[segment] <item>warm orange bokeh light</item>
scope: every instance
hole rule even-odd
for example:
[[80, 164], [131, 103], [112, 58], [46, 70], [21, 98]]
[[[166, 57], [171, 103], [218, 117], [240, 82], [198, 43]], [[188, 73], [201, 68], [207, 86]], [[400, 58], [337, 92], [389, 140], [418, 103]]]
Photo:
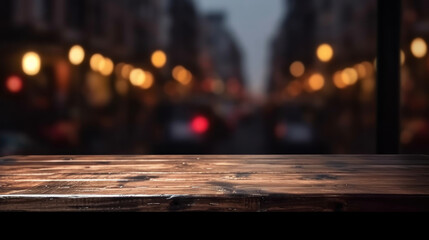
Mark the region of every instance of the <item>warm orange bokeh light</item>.
[[333, 58], [334, 54], [334, 52], [332, 46], [328, 44], [324, 43], [319, 46], [317, 50], [317, 56], [320, 61], [324, 62], [328, 62]]
[[367, 61], [360, 63], [365, 67], [367, 75], [367, 77], [372, 76], [374, 73], [374, 65]]
[[354, 70], [355, 69], [357, 73], [359, 78], [365, 78], [367, 75], [367, 71], [366, 67], [362, 64], [357, 64], [354, 66]]
[[311, 76], [308, 81], [309, 87], [314, 91], [318, 91], [322, 89], [325, 85], [325, 81], [324, 77], [320, 74], [317, 74], [317, 73]]
[[344, 81], [343, 76], [342, 78], [342, 73], [341, 71], [337, 71], [334, 75], [333, 78], [333, 82], [336, 87], [340, 89], [343, 89], [347, 87], [348, 86]]
[[125, 64], [122, 68], [121, 70], [121, 74], [122, 78], [127, 79], [131, 78], [130, 77], [131, 72], [134, 68], [133, 66], [129, 64]]
[[78, 45], [74, 45], [69, 51], [69, 61], [74, 65], [79, 65], [84, 61], [85, 57], [85, 52], [82, 46]]
[[109, 76], [113, 73], [114, 69], [114, 65], [113, 61], [109, 58], [104, 58], [103, 61], [101, 61], [99, 65], [99, 69], [100, 73], [104, 76]]
[[420, 38], [417, 38], [413, 40], [411, 44], [411, 51], [413, 55], [417, 58], [423, 58], [427, 53], [427, 44], [424, 39]]
[[343, 70], [341, 74], [343, 81], [346, 85], [351, 86], [349, 85], [354, 85], [358, 80], [358, 73], [355, 69], [351, 68], [347, 68]]
[[151, 60], [153, 65], [157, 68], [161, 68], [165, 66], [167, 61], [167, 57], [165, 53], [166, 52], [164, 52], [160, 50], [156, 50], [152, 55]]
[[25, 54], [22, 59], [22, 68], [24, 73], [30, 76], [34, 76], [38, 74], [40, 72], [41, 66], [41, 59], [39, 55], [35, 52], [29, 52]]
[[191, 82], [193, 77], [191, 72], [184, 67], [179, 65], [180, 66], [177, 66], [173, 69], [172, 74], [173, 78], [183, 85], [189, 85]]
[[142, 69], [138, 68], [137, 69], [133, 69], [130, 74], [130, 81], [132, 85], [139, 87], [144, 84], [146, 77], [145, 73]]
[[99, 71], [99, 67], [102, 63], [104, 61], [104, 57], [100, 54], [96, 54], [92, 55], [92, 56], [90, 60], [90, 65], [91, 69], [95, 72], [98, 72]]
[[291, 75], [297, 78], [302, 77], [305, 72], [305, 67], [303, 63], [299, 61], [294, 61], [290, 66], [290, 71]]
[[401, 50], [400, 53], [400, 61], [402, 67], [405, 63], [406, 59], [405, 54], [403, 50]]
[[145, 73], [145, 79], [142, 85], [141, 84], [141, 88], [146, 90], [151, 88], [153, 86], [154, 82], [154, 78], [153, 74], [147, 71]]

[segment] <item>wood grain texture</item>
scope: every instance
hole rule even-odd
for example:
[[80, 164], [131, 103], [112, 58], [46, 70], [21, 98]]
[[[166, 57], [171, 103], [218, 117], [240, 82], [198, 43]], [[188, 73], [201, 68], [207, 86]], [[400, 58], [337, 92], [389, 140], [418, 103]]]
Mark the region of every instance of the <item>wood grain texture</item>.
[[149, 211], [153, 212], [166, 211], [283, 211], [429, 211], [429, 156], [421, 155], [329, 155], [322, 156], [310, 155], [212, 155], [163, 156], [12, 156], [0, 158], [0, 211]]

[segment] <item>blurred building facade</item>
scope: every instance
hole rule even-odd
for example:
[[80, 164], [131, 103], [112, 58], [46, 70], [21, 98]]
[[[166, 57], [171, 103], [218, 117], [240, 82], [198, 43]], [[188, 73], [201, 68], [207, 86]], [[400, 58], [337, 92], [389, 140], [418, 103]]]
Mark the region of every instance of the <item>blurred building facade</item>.
[[200, 57], [201, 68], [204, 70], [204, 78], [206, 89], [204, 90], [220, 94], [229, 94], [232, 96], [240, 96], [245, 85], [242, 66], [242, 54], [238, 44], [233, 35], [226, 26], [226, 15], [222, 12], [212, 12], [205, 15], [202, 24], [201, 29], [203, 33], [203, 45]]
[[[351, 0], [340, 1], [328, 0], [311, 0], [307, 1], [289, 0], [285, 0], [285, 16], [276, 35], [272, 41], [271, 71], [271, 75], [267, 90], [270, 92], [284, 88], [287, 82], [295, 79], [290, 73], [290, 65], [295, 61], [301, 61], [308, 70], [319, 70], [324, 67], [332, 74], [334, 70], [342, 68], [356, 63], [360, 61], [374, 61], [376, 54], [376, 0], [370, 0], [359, 1]], [[334, 50], [335, 56], [328, 66], [320, 66], [320, 62], [316, 56], [316, 52], [318, 45], [323, 43], [329, 43]]]
[[[111, 0], [54, 0], [16, 0], [12, 1], [6, 0], [4, 11], [9, 13], [5, 16], [8, 20], [3, 22], [13, 29], [26, 30], [36, 35], [51, 35], [51, 41], [56, 43], [71, 44], [81, 43], [90, 50], [105, 52], [113, 57], [122, 58], [127, 57], [135, 53], [145, 53], [142, 49], [146, 49], [146, 54], [150, 54], [150, 50], [156, 48], [158, 43], [165, 42], [167, 32], [164, 23], [167, 16], [165, 10], [166, 0], [157, 1], [153, 0], [138, 1], [128, 0], [123, 1]], [[33, 43], [35, 38], [29, 38]]]
[[[312, 110], [307, 114], [308, 124], [318, 131], [320, 146], [325, 145], [321, 142], [330, 143], [328, 148], [322, 147], [322, 152], [331, 153], [349, 153], [358, 152], [371, 153], [375, 152], [375, 143], [369, 139], [375, 139], [375, 75], [373, 63], [376, 57], [376, 39], [377, 35], [376, 26], [376, 0], [359, 1], [349, 0], [342, 1], [324, 0], [305, 1], [291, 0], [285, 0], [285, 16], [275, 37], [272, 42], [272, 52], [270, 64], [270, 74], [267, 90], [271, 97], [271, 103], [278, 108], [289, 103], [303, 104]], [[318, 59], [318, 47], [327, 43], [333, 51], [333, 57], [326, 62]], [[345, 84], [348, 71], [352, 71], [356, 78], [354, 83], [349, 85]], [[294, 69], [299, 61], [299, 75], [293, 74]], [[330, 131], [336, 125], [337, 131]]]
[[403, 0], [402, 4], [403, 8], [402, 36], [401, 43], [401, 50], [403, 54], [403, 62], [401, 72], [401, 89], [402, 93], [401, 104], [402, 127], [401, 128], [401, 144], [403, 153], [429, 153], [429, 87], [428, 81], [429, 75], [429, 59], [426, 50], [424, 56], [416, 57], [412, 50], [412, 42], [418, 38], [423, 39], [426, 45], [429, 40], [429, 15], [427, 11], [429, 7], [429, 2], [424, 0], [418, 0], [414, 1], [408, 0]]
[[170, 34], [171, 38], [175, 41], [170, 41], [169, 50], [172, 65], [181, 65], [192, 71], [197, 78], [202, 75], [198, 66], [198, 55], [201, 44], [201, 36], [198, 21], [199, 23], [200, 17], [192, 0], [179, 0], [175, 1], [170, 1], [169, 12], [171, 17]]
[[[238, 49], [232, 49], [238, 44], [229, 38], [230, 49], [234, 50], [230, 55], [216, 56], [219, 45], [216, 38], [210, 45], [205, 42], [208, 33], [203, 30], [211, 24], [197, 9], [192, 0], [6, 0], [2, 2], [0, 30], [6, 36], [0, 40], [0, 52], [3, 56], [0, 68], [1, 85], [0, 108], [7, 117], [1, 120], [0, 133], [18, 133], [31, 139], [40, 153], [74, 153], [150, 153], [150, 143], [154, 133], [154, 115], [159, 102], [169, 96], [168, 86], [187, 98], [192, 99], [192, 94], [204, 93], [203, 81], [208, 74], [200, 62], [203, 51], [209, 52], [208, 58], [210, 62], [229, 62], [234, 69], [225, 69], [217, 65], [216, 70], [223, 76], [231, 78], [236, 77], [242, 87], [244, 82], [241, 73], [241, 54]], [[146, 89], [133, 86], [132, 82], [122, 76], [122, 70], [125, 65], [143, 69], [153, 76], [153, 85]], [[23, 73], [21, 63], [24, 53], [34, 51], [40, 55], [42, 68], [36, 76], [29, 76]], [[104, 75], [91, 68], [91, 60], [95, 53], [112, 60], [114, 69], [111, 74]], [[179, 65], [185, 66], [192, 74], [192, 84], [184, 87], [173, 79], [172, 70]], [[77, 66], [70, 63], [68, 56], [70, 47], [77, 44], [85, 49], [85, 61]], [[6, 86], [6, 82], [12, 75], [22, 80], [23, 88], [19, 93], [11, 93]], [[154, 67], [151, 56], [157, 50], [161, 50], [166, 54], [167, 62], [162, 69]], [[177, 100], [177, 96], [173, 94], [173, 99]], [[2, 154], [7, 154], [9, 150], [5, 150]], [[221, 32], [225, 37], [229, 34]]]

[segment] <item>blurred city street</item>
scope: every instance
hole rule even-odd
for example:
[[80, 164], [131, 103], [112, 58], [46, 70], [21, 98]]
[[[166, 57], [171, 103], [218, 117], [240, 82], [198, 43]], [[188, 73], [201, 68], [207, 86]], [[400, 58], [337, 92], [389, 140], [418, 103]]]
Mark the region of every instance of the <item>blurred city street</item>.
[[[0, 156], [19, 154], [301, 154], [370, 154], [376, 152], [377, 28], [377, 0], [273, 0], [268, 2], [256, 0], [218, 1], [198, 0], [5, 0], [0, 3], [0, 55]], [[400, 131], [401, 153], [429, 153], [429, 61], [427, 50], [429, 35], [429, 2], [424, 0], [403, 0], [403, 10], [401, 48], [397, 50], [401, 57], [401, 124]]]
[[262, 109], [258, 109], [250, 116], [245, 120], [239, 124], [237, 128], [232, 135], [227, 141], [222, 142], [215, 148], [214, 153], [223, 154], [264, 154], [270, 152], [270, 148], [267, 143], [266, 138], [266, 134], [265, 123], [263, 117]]

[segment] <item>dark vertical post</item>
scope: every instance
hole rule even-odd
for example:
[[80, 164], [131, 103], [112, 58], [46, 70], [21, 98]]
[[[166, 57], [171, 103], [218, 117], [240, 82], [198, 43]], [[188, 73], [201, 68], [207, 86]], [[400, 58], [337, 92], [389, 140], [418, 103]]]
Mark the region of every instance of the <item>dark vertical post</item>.
[[401, 0], [378, 0], [378, 45], [377, 68], [377, 146], [377, 154], [396, 154], [399, 152], [400, 108], [400, 46], [401, 12]]

